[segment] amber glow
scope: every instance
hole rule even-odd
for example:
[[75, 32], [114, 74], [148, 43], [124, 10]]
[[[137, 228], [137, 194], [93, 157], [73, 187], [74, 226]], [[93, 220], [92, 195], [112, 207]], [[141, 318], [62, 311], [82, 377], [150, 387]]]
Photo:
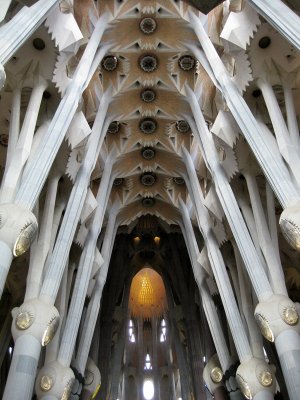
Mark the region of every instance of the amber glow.
[[159, 236], [155, 236], [154, 239], [155, 244], [158, 246], [159, 246], [160, 242], [160, 237]]
[[133, 238], [133, 241], [134, 245], [138, 245], [140, 243], [141, 239], [139, 236], [137, 236]]
[[131, 313], [134, 317], [140, 317], [145, 319], [149, 319], [153, 316], [158, 317], [162, 316], [166, 308], [166, 296], [164, 284], [160, 275], [152, 269], [148, 268], [144, 268], [136, 274], [132, 281], [129, 305]]

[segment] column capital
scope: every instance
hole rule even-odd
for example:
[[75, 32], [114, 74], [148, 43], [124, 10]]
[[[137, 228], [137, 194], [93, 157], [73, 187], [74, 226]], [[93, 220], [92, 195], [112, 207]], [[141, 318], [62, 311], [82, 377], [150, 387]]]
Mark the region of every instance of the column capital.
[[279, 221], [280, 227], [285, 238], [290, 245], [292, 247], [299, 252], [300, 250], [300, 201], [297, 204], [289, 207], [284, 210], [281, 215]]
[[20, 256], [28, 250], [36, 235], [37, 234], [38, 226], [37, 220], [34, 214], [26, 208], [16, 204], [0, 204], [0, 241], [4, 242], [11, 250], [14, 256], [16, 257]]
[[294, 330], [298, 331], [299, 323], [299, 316], [295, 304], [286, 296], [276, 294], [278, 295], [273, 295], [265, 301], [258, 303], [255, 310], [255, 318], [258, 324], [262, 334], [269, 342], [274, 342], [279, 335], [283, 332], [287, 330]]
[[209, 360], [206, 365], [203, 371], [203, 378], [210, 392], [210, 393], [214, 393], [216, 389], [222, 386], [223, 386], [223, 379], [224, 375], [220, 365], [219, 360], [217, 354], [214, 354]]
[[251, 399], [255, 397], [258, 393], [263, 392], [268, 392], [272, 395], [274, 395], [276, 387], [276, 380], [270, 365], [269, 365], [263, 360], [254, 357], [249, 360], [245, 362], [241, 363], [237, 370], [236, 377], [237, 382], [243, 394], [247, 399]]
[[39, 372], [37, 376], [35, 387], [36, 393], [38, 399], [42, 399], [51, 396], [58, 399], [68, 399], [70, 395], [71, 391], [75, 378], [73, 371], [70, 367], [66, 367], [62, 365], [57, 361], [54, 361], [44, 365]]

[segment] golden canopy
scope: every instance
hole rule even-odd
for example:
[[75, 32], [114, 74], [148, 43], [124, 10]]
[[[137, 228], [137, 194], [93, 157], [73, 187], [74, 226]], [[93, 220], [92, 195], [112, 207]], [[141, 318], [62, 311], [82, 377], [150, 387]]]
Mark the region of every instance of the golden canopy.
[[132, 316], [145, 319], [151, 319], [151, 317], [155, 317], [159, 318], [162, 317], [167, 307], [166, 294], [164, 284], [162, 278], [157, 272], [150, 268], [143, 268], [133, 278], [130, 291], [129, 307]]

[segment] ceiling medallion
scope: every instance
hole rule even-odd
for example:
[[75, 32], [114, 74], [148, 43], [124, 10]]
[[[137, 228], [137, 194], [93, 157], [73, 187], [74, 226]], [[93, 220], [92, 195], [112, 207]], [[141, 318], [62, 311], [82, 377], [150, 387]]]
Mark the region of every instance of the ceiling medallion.
[[118, 58], [112, 55], [109, 55], [105, 57], [104, 58], [102, 62], [102, 67], [107, 71], [113, 71], [117, 68], [118, 64]]
[[157, 127], [157, 123], [154, 119], [150, 118], [146, 118], [142, 120], [141, 120], [139, 124], [139, 128], [142, 133], [148, 134], [152, 134], [156, 131]]
[[148, 207], [149, 208], [154, 206], [155, 204], [155, 199], [151, 198], [143, 198], [142, 200], [142, 204], [144, 207]]
[[188, 55], [183, 55], [185, 56], [180, 57], [178, 61], [178, 64], [181, 69], [185, 71], [189, 71], [193, 69], [195, 66], [196, 61], [195, 60], [192, 56]]
[[139, 65], [141, 69], [145, 72], [149, 73], [154, 71], [157, 69], [158, 65], [158, 60], [156, 56], [147, 54], [148, 55], [143, 55], [139, 60]]
[[140, 178], [140, 182], [145, 186], [152, 186], [156, 181], [156, 175], [153, 173], [147, 172], [143, 174], [142, 174]]
[[114, 186], [118, 186], [122, 185], [123, 181], [123, 178], [116, 178], [113, 183]]
[[157, 25], [156, 21], [152, 18], [148, 17], [144, 18], [143, 18], [140, 23], [140, 27], [141, 31], [145, 34], [152, 34], [156, 29]]
[[271, 42], [271, 38], [267, 36], [262, 37], [259, 41], [259, 43], [258, 43], [260, 48], [263, 49], [264, 49], [270, 46]]
[[44, 50], [46, 46], [44, 40], [40, 38], [35, 38], [32, 43], [34, 48], [39, 51], [40, 51]]
[[183, 178], [181, 177], [174, 177], [173, 180], [177, 185], [183, 185], [185, 182]]
[[115, 134], [119, 132], [120, 128], [120, 123], [118, 121], [114, 121], [112, 122], [111, 122], [108, 128], [108, 133]]
[[140, 95], [142, 100], [147, 103], [153, 102], [156, 98], [156, 94], [154, 90], [150, 89], [146, 89], [142, 91]]
[[147, 160], [152, 160], [155, 156], [155, 151], [154, 149], [150, 147], [145, 147], [147, 148], [142, 149], [141, 153], [143, 158]]
[[186, 133], [190, 131], [190, 127], [187, 121], [183, 120], [181, 120], [176, 122], [176, 128], [178, 132], [182, 133]]

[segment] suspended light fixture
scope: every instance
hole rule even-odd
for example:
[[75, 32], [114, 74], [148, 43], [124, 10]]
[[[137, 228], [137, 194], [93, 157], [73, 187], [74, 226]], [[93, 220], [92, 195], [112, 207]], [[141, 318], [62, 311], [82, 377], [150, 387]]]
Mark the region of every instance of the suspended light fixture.
[[144, 268], [136, 274], [132, 281], [130, 293], [130, 297], [129, 306], [131, 313], [134, 317], [139, 317], [148, 320], [152, 317], [161, 318], [167, 307], [166, 300], [166, 296], [164, 284], [160, 275], [152, 269], [148, 268]]

